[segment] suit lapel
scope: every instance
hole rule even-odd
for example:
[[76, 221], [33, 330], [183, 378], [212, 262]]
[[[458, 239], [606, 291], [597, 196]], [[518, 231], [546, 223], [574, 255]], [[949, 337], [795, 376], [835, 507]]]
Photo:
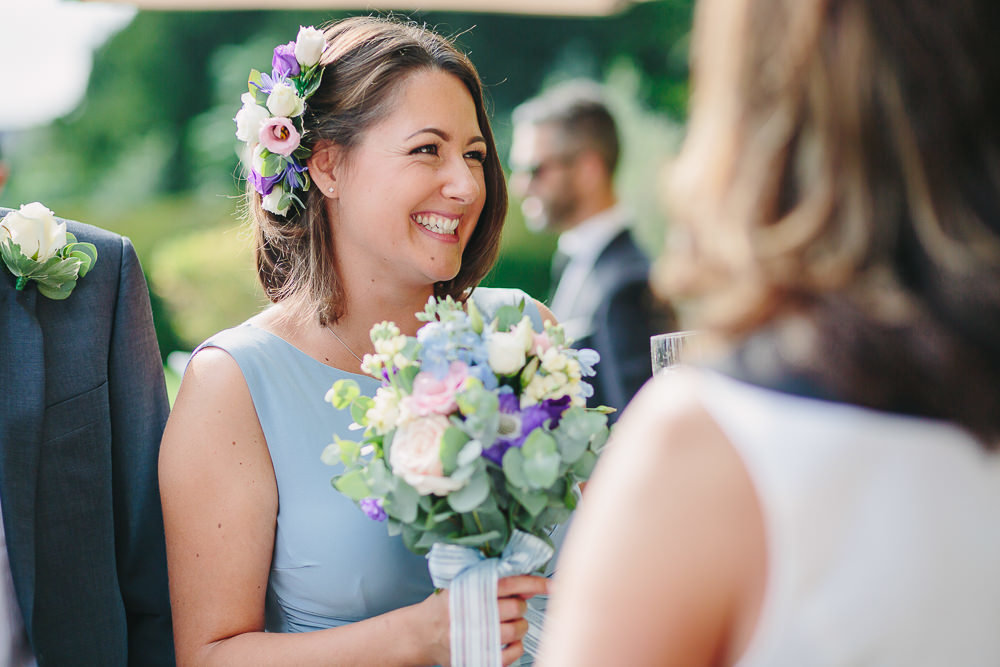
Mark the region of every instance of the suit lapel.
[[43, 335], [35, 310], [38, 291], [31, 284], [22, 291], [14, 291], [14, 280], [4, 270], [0, 275], [0, 322], [3, 339], [0, 343], [0, 499], [9, 560], [18, 599], [28, 633], [31, 637], [35, 581], [34, 503], [39, 452], [45, 408], [45, 381]]

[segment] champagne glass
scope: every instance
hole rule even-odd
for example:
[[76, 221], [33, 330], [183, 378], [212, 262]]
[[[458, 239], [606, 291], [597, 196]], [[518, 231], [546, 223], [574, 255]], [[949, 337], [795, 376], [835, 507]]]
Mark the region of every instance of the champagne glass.
[[670, 370], [680, 364], [690, 361], [694, 350], [693, 339], [697, 332], [693, 331], [678, 331], [676, 332], [655, 335], [650, 337], [650, 342], [652, 370], [654, 376]]

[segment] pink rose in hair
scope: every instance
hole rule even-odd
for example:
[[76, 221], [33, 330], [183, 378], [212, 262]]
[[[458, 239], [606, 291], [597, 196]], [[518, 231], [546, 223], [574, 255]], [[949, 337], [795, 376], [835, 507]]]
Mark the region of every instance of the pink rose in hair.
[[453, 361], [445, 378], [439, 379], [432, 373], [425, 371], [418, 373], [413, 384], [413, 393], [404, 400], [404, 406], [411, 414], [422, 417], [434, 414], [443, 415], [449, 415], [457, 409], [457, 404], [455, 398], [457, 392], [461, 390], [468, 376], [468, 369], [465, 363], [458, 361]]
[[272, 153], [289, 156], [299, 147], [301, 136], [289, 118], [281, 117], [272, 117], [262, 123], [259, 132], [259, 139], [262, 146]]

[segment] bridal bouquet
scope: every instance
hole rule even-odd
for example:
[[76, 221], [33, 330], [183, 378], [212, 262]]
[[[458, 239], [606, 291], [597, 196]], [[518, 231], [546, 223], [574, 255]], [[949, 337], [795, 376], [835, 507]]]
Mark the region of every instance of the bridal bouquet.
[[434, 584], [452, 590], [452, 665], [499, 665], [500, 647], [495, 595], [497, 577], [536, 571], [553, 556], [549, 532], [557, 524], [566, 521], [578, 501], [578, 482], [588, 479], [608, 435], [607, 408], [587, 409], [584, 401], [593, 392], [586, 380], [598, 359], [595, 351], [571, 349], [561, 327], [547, 322], [542, 332], [535, 331], [522, 306], [502, 306], [490, 322], [485, 322], [472, 297], [464, 305], [449, 298], [430, 301], [418, 318], [426, 322], [413, 337], [403, 336], [395, 325], [384, 321], [370, 331], [376, 354], [364, 356], [362, 370], [383, 382], [373, 397], [363, 396], [354, 380], [338, 380], [325, 397], [338, 409], [349, 409], [362, 438], [352, 442], [336, 436], [322, 455], [325, 463], [345, 466], [332, 480], [335, 488], [356, 502], [371, 519], [387, 522], [389, 534], [400, 534], [406, 546], [416, 553], [427, 554]]
[[357, 502], [370, 518], [387, 521], [390, 534], [401, 534], [406, 546], [417, 553], [425, 553], [437, 542], [478, 548], [487, 556], [499, 556], [516, 529], [546, 539], [551, 527], [566, 520], [577, 503], [577, 483], [588, 478], [608, 434], [606, 408], [586, 409], [585, 400], [593, 391], [583, 378], [594, 374], [595, 351], [571, 349], [560, 326], [547, 323], [543, 332], [536, 332], [521, 307], [501, 306], [492, 322], [485, 323], [472, 298], [463, 305], [448, 298], [430, 301], [418, 318], [426, 322], [414, 337], [402, 336], [395, 325], [384, 321], [370, 331], [377, 354], [365, 356], [362, 370], [383, 382], [374, 397], [363, 396], [354, 380], [338, 380], [327, 394], [327, 400], [340, 409], [350, 409], [357, 428], [364, 429], [360, 441], [335, 440], [322, 454], [326, 464], [344, 464], [344, 472], [333, 479], [335, 488]]

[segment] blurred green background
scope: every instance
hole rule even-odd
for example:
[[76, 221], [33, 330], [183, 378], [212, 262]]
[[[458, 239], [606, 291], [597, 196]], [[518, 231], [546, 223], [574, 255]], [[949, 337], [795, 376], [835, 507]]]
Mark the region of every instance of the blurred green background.
[[[50, 124], [4, 135], [4, 155], [12, 174], [0, 202], [9, 207], [40, 200], [59, 215], [106, 227], [132, 238], [149, 281], [161, 353], [190, 349], [214, 332], [238, 323], [265, 305], [255, 281], [249, 235], [241, 216], [239, 171], [233, 122], [250, 68], [268, 68], [274, 46], [294, 39], [299, 25], [316, 25], [347, 14], [281, 11], [204, 12], [139, 11], [130, 23], [97, 50], [85, 97], [75, 110]], [[693, 0], [656, 0], [637, 4], [611, 17], [564, 18], [479, 14], [413, 12], [405, 15], [454, 37], [477, 65], [486, 88], [501, 157], [506, 162], [511, 132], [510, 113], [517, 104], [557, 81], [578, 75], [605, 82], [622, 131], [624, 151], [618, 178], [622, 196], [638, 213], [640, 242], [654, 255], [662, 240], [665, 223], [657, 197], [661, 167], [678, 145], [687, 97], [687, 44]], [[531, 234], [523, 225], [517, 200], [512, 200], [500, 260], [486, 283], [518, 287], [541, 297], [548, 289], [548, 262], [555, 245], [555, 236]]]

